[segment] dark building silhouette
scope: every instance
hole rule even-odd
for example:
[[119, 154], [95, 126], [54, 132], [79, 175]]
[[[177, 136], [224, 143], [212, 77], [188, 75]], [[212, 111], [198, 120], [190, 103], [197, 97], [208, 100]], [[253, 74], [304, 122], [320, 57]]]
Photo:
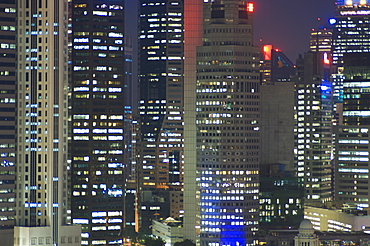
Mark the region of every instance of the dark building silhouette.
[[291, 76], [295, 74], [295, 67], [293, 63], [289, 59], [281, 50], [275, 48], [271, 45], [264, 45], [262, 49], [261, 64], [261, 84], [273, 84], [279, 82], [288, 82], [291, 80]]
[[184, 138], [183, 134], [184, 128], [184, 83], [183, 78], [184, 62], [183, 55], [184, 25], [183, 13], [184, 2], [177, 0], [165, 0], [155, 1], [141, 0], [139, 10], [140, 14], [139, 31], [139, 109], [141, 134], [140, 143], [138, 173], [139, 191], [141, 219], [141, 228], [147, 230], [151, 224], [151, 219], [157, 219], [170, 217], [178, 217], [183, 215], [183, 178]]
[[[104, 1], [87, 1], [73, 0], [72, 5], [72, 54], [71, 65], [72, 69], [70, 86], [71, 90], [71, 139], [70, 152], [72, 177], [71, 178], [72, 213], [73, 223], [82, 225], [82, 245], [93, 245], [97, 244], [112, 245], [121, 245], [123, 240], [124, 220], [124, 190], [126, 174], [130, 172], [131, 160], [127, 155], [131, 150], [125, 137], [131, 133], [130, 128], [126, 131], [125, 127], [131, 120], [131, 108], [127, 97], [130, 84], [124, 80], [131, 76], [125, 73], [125, 68], [129, 68], [124, 60], [130, 58], [130, 53], [125, 51], [124, 28], [124, 0]], [[130, 48], [129, 44], [125, 47]]]
[[0, 88], [0, 148], [0, 221], [0, 238], [3, 229], [8, 229], [13, 228], [14, 224], [15, 208], [15, 148], [16, 101], [15, 86], [16, 52], [16, 0], [10, 0], [0, 2]]

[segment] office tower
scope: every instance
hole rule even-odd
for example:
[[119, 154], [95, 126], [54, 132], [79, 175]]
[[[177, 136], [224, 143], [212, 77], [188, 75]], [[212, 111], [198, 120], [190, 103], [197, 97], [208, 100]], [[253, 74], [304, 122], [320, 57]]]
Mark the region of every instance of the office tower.
[[261, 131], [261, 152], [266, 154], [261, 155], [261, 165], [280, 164], [284, 164], [286, 170], [294, 171], [294, 130], [295, 125], [294, 116], [294, 82], [291, 81], [291, 77], [295, 74], [295, 65], [285, 56], [281, 50], [275, 48], [271, 45], [263, 45], [261, 55], [261, 65], [260, 69], [261, 77], [261, 119], [260, 123]]
[[343, 66], [343, 57], [344, 53], [363, 52], [365, 53], [370, 51], [370, 41], [368, 38], [368, 26], [370, 22], [370, 2], [367, 0], [337, 0], [337, 5], [334, 28], [333, 29], [332, 56], [333, 54], [333, 64], [339, 66]]
[[197, 133], [196, 124], [196, 83], [193, 82], [196, 81], [196, 47], [202, 45], [203, 29], [203, 0], [187, 0], [187, 3], [184, 7], [184, 42], [184, 55], [186, 58], [184, 62], [184, 125], [184, 198], [184, 222], [183, 226], [184, 238], [196, 242], [198, 238], [200, 221], [199, 220], [199, 203], [198, 188], [196, 179], [197, 175], [196, 156], [196, 137]]
[[260, 181], [259, 200], [260, 204], [259, 217], [260, 222], [259, 227], [262, 230], [286, 227], [298, 227], [303, 217], [303, 200], [304, 192], [302, 184], [300, 184], [296, 172], [294, 153], [295, 120], [294, 118], [295, 90], [294, 83], [291, 79], [295, 73], [295, 67], [291, 61], [279, 50], [270, 45], [263, 45], [261, 55], [261, 66], [260, 70], [261, 76], [260, 96], [261, 100], [261, 117], [260, 121], [261, 133], [261, 149], [260, 164]]
[[279, 164], [261, 165], [260, 172], [260, 191], [259, 195], [260, 205], [259, 215], [260, 219], [259, 230], [266, 230], [288, 228], [298, 228], [299, 225], [303, 218], [304, 207], [303, 205], [304, 189], [298, 178], [296, 176], [296, 172], [286, 170], [287, 165]]
[[82, 224], [82, 245], [118, 245], [122, 244], [124, 200], [124, 191], [126, 166], [125, 159], [125, 147], [124, 130], [126, 105], [125, 96], [125, 88], [124, 15], [124, 0], [100, 1], [89, 1], [73, 0], [72, 5], [72, 35], [73, 39], [72, 48], [72, 75], [70, 85], [72, 91], [71, 108], [71, 119], [72, 123], [71, 136], [71, 154], [72, 212], [73, 224]]
[[[321, 26], [317, 29], [312, 29], [310, 36], [310, 51], [315, 52], [327, 52], [327, 54], [331, 54], [332, 43], [332, 39], [333, 31], [331, 28], [327, 28], [323, 26]], [[329, 56], [325, 58], [329, 59]]]
[[344, 94], [343, 105], [343, 123], [337, 127], [335, 132], [336, 136], [335, 173], [335, 199], [340, 202], [361, 209], [369, 207], [369, 198], [368, 194], [369, 186], [368, 176], [369, 170], [369, 140], [370, 118], [370, 112], [368, 106], [369, 95], [370, 88], [368, 67], [370, 66], [370, 56], [362, 53], [353, 53], [344, 55], [344, 71], [345, 79], [343, 83], [343, 90]]
[[67, 105], [68, 76], [67, 61], [67, 1], [17, 1], [17, 74], [16, 78], [17, 92], [17, 122], [16, 165], [17, 169], [16, 190], [16, 225], [14, 235], [14, 245], [52, 244], [57, 245], [64, 243], [71, 245], [80, 245], [80, 226], [69, 226], [70, 220], [69, 177], [67, 129], [68, 124]]
[[204, 3], [204, 30], [203, 45], [197, 48], [197, 67], [196, 108], [197, 116], [196, 120], [197, 128], [197, 167], [199, 175], [200, 217], [200, 245], [253, 245], [257, 243], [256, 234], [258, 227], [258, 198], [260, 151], [260, 103], [259, 52], [258, 48], [253, 46], [253, 4], [245, 1], [225, 0]]
[[14, 208], [15, 190], [15, 131], [15, 110], [16, 106], [15, 101], [15, 73], [16, 51], [16, 15], [15, 0], [11, 1], [0, 2], [0, 88], [0, 154], [0, 222], [0, 238], [7, 238], [1, 234], [4, 233], [4, 229], [8, 229], [13, 228], [15, 212]]
[[297, 123], [296, 142], [295, 150], [298, 176], [303, 182], [305, 189], [305, 202], [323, 202], [330, 201], [332, 198], [331, 178], [332, 174], [331, 166], [332, 140], [331, 117], [332, 111], [331, 85], [329, 81], [329, 67], [325, 63], [322, 52], [308, 52], [297, 60], [297, 77], [295, 78], [296, 98], [296, 103], [295, 107]]
[[142, 225], [142, 229], [147, 229], [151, 224], [151, 219], [156, 218], [177, 217], [182, 216], [183, 204], [183, 140], [184, 87], [183, 76], [183, 2], [176, 0], [162, 0], [158, 1], [146, 0], [140, 0], [140, 11], [139, 78], [139, 99], [139, 108], [141, 128], [141, 140], [139, 176], [138, 181], [140, 185], [140, 202]]
[[331, 19], [330, 21], [333, 27], [332, 44], [332, 76], [331, 80], [333, 85], [334, 119], [333, 124], [337, 125], [340, 117], [342, 116], [342, 112], [341, 112], [343, 100], [343, 82], [344, 78], [343, 71], [343, 55], [347, 53], [360, 52], [369, 52], [370, 42], [367, 36], [368, 36], [369, 14], [370, 14], [367, 0], [355, 0], [351, 1], [345, 0], [336, 0], [336, 11], [335, 18]]
[[341, 114], [341, 104], [343, 101], [343, 82], [344, 78], [343, 73], [343, 56], [347, 53], [365, 53], [370, 52], [370, 41], [368, 37], [368, 26], [370, 22], [370, 9], [368, 0], [337, 0], [336, 3], [337, 8], [335, 18], [332, 19], [333, 28], [332, 45], [332, 55], [333, 73], [332, 77], [334, 106], [335, 116], [335, 125], [339, 120], [338, 118]]
[[[341, 1], [337, 0], [337, 10], [333, 32], [333, 45], [332, 49], [333, 59], [333, 65], [336, 65], [337, 74], [335, 76], [335, 81], [337, 85], [334, 89], [334, 99], [338, 102], [343, 103], [337, 112], [338, 118], [337, 125], [343, 125], [347, 126], [357, 125], [357, 127], [351, 129], [339, 126], [336, 130], [335, 134], [336, 140], [335, 167], [335, 199], [339, 202], [360, 204], [364, 207], [368, 206], [368, 199], [364, 195], [367, 191], [361, 191], [366, 184], [365, 178], [367, 174], [358, 173], [354, 173], [355, 169], [361, 166], [367, 168], [360, 156], [357, 160], [352, 154], [359, 153], [355, 148], [362, 149], [366, 152], [366, 134], [360, 130], [366, 131], [366, 122], [363, 121], [364, 115], [355, 108], [362, 109], [363, 100], [349, 100], [353, 97], [366, 98], [366, 83], [361, 83], [368, 78], [360, 65], [353, 60], [363, 61], [363, 65], [367, 64], [367, 53], [370, 52], [370, 44], [368, 30], [368, 26], [370, 22], [370, 12], [369, 1], [365, 0]], [[351, 131], [360, 131], [357, 135]], [[350, 113], [354, 116], [350, 118]], [[352, 148], [354, 152], [350, 151]], [[356, 93], [358, 91], [362, 93]]]

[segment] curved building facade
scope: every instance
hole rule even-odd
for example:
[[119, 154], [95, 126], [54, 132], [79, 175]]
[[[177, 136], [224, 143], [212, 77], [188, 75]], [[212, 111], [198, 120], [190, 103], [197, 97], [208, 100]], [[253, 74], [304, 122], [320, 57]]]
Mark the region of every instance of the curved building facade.
[[206, 246], [220, 246], [255, 245], [258, 225], [259, 148], [260, 91], [259, 76], [259, 49], [253, 46], [253, 4], [245, 1], [225, 0], [204, 3], [204, 31], [203, 46], [197, 47], [197, 69], [196, 106], [197, 116], [196, 120], [197, 130], [197, 159], [198, 181], [200, 193], [200, 244]]

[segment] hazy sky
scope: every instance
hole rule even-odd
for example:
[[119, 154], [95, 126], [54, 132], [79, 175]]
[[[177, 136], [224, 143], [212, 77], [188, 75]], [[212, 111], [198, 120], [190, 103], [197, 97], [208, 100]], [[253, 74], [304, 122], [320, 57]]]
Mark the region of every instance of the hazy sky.
[[[294, 64], [298, 54], [302, 54], [309, 50], [309, 35], [312, 28], [316, 28], [320, 25], [330, 26], [327, 21], [329, 18], [334, 16], [335, 4], [335, 0], [252, 0], [255, 4], [254, 31], [255, 44], [260, 44], [259, 39], [262, 39], [264, 43], [273, 45], [277, 48], [281, 49], [292, 61]], [[320, 17], [321, 18], [320, 22], [316, 19]]]

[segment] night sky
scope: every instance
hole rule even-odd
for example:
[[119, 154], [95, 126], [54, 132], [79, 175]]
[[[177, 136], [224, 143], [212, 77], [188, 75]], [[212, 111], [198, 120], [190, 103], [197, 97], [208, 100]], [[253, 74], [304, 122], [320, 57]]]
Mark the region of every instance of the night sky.
[[[319, 27], [320, 25], [329, 26], [327, 20], [334, 16], [335, 4], [335, 0], [254, 0], [255, 4], [254, 31], [255, 45], [260, 44], [259, 39], [262, 39], [264, 44], [271, 44], [283, 51], [294, 64], [298, 54], [302, 54], [309, 50], [309, 36], [311, 29]], [[320, 22], [316, 19], [321, 18]]]
[[[251, 0], [255, 5], [254, 29], [255, 45], [260, 45], [259, 39], [262, 39], [264, 44], [271, 44], [280, 49], [295, 63], [298, 54], [302, 54], [309, 50], [309, 35], [312, 28], [316, 28], [320, 25], [328, 26], [328, 19], [334, 16], [335, 0]], [[134, 36], [135, 27], [134, 25], [137, 12], [136, 8], [137, 0], [126, 0], [127, 17], [126, 22], [128, 24], [126, 28], [130, 31], [130, 35]], [[320, 17], [322, 19], [319, 23], [317, 19]]]

